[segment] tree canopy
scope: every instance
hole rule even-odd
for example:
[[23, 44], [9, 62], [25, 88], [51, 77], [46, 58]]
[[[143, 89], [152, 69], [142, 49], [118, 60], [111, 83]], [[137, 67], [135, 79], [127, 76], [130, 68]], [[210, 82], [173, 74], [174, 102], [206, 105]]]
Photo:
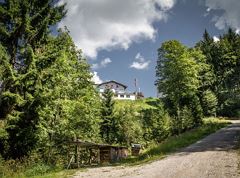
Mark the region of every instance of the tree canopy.
[[0, 71], [1, 90], [0, 95], [0, 115], [3, 125], [2, 129], [3, 133], [0, 137], [0, 144], [5, 149], [1, 149], [2, 155], [11, 158], [18, 158], [29, 154], [35, 149], [45, 150], [48, 154], [52, 153], [54, 148], [64, 141], [76, 138], [82, 138], [94, 140], [98, 139], [100, 100], [91, 81], [91, 75], [89, 66], [86, 61], [81, 55], [81, 51], [77, 50], [73, 42], [66, 29], [60, 30], [56, 36], [51, 35], [50, 28], [62, 19], [66, 13], [63, 6], [56, 6], [56, 2], [52, 0], [34, 1], [25, 0], [21, 1], [11, 0], [1, 1], [0, 8], [0, 21], [1, 25], [0, 32]]

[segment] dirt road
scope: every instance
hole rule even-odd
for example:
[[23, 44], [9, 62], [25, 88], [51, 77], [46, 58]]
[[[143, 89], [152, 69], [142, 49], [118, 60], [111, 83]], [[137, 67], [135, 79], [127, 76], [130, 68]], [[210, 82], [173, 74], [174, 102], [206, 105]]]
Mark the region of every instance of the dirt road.
[[236, 178], [240, 178], [240, 174], [238, 174], [238, 164], [239, 160], [238, 155], [234, 149], [236, 145], [237, 141], [237, 137], [240, 133], [240, 121], [234, 121], [231, 125], [218, 131], [219, 132], [214, 133], [192, 145], [177, 152], [161, 160], [153, 162], [149, 164], [139, 166], [131, 167], [125, 167], [121, 166], [117, 167], [104, 167], [88, 169], [86, 172], [77, 172], [74, 178], [115, 178], [119, 177], [124, 178]]

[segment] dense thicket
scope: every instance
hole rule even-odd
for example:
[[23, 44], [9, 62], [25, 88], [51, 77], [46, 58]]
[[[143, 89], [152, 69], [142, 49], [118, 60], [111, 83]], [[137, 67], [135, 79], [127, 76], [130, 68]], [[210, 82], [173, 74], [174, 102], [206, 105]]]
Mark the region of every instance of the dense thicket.
[[114, 116], [117, 122], [117, 128], [113, 134], [114, 134], [117, 139], [117, 143], [125, 145], [129, 145], [132, 143], [140, 143], [144, 146], [157, 142], [157, 143], [162, 141], [169, 136], [173, 134], [172, 129], [173, 124], [171, 121], [169, 116], [167, 112], [164, 108], [162, 102], [158, 99], [147, 98], [147, 99], [135, 101], [119, 101], [115, 104], [114, 109]]
[[198, 94], [198, 91], [202, 84], [203, 75], [203, 71], [209, 67], [204, 63], [205, 59], [204, 55], [199, 50], [195, 49], [189, 49], [176, 40], [171, 40], [173, 41], [164, 42], [161, 47], [158, 51], [158, 61], [156, 69], [157, 76], [158, 78], [156, 82], [159, 91], [163, 97], [166, 102], [166, 106], [176, 125], [175, 130], [179, 133], [187, 129], [184, 125], [184, 120], [188, 120], [186, 127], [190, 128], [198, 125], [201, 123], [202, 113], [202, 109], [200, 106], [200, 102]]
[[240, 58], [240, 35], [235, 32], [230, 28], [226, 33], [220, 36], [218, 41], [214, 41], [212, 37], [208, 33], [206, 30], [204, 33], [203, 38], [195, 47], [200, 49], [206, 57], [206, 63], [211, 66], [211, 71], [213, 75], [212, 81], [208, 88], [212, 93], [212, 94], [216, 96], [217, 102], [217, 114], [224, 116], [239, 116], [240, 102]]
[[39, 71], [47, 67], [38, 65], [37, 57], [36, 55], [42, 51], [42, 45], [46, 45], [49, 32], [49, 26], [56, 24], [65, 14], [63, 6], [53, 7], [53, 2], [48, 0], [41, 1], [27, 1], [5, 0], [0, 2], [0, 44], [3, 57], [1, 59], [1, 74], [0, 79], [1, 83], [0, 106], [0, 118], [4, 122], [6, 134], [3, 135], [6, 137], [0, 144], [8, 151], [4, 154], [14, 158], [25, 155], [34, 147], [37, 140], [36, 132], [39, 121], [38, 109], [42, 106], [43, 101], [40, 94], [41, 90], [39, 79], [40, 75], [38, 75]]
[[[175, 123], [176, 123], [176, 132], [183, 131], [201, 123], [201, 119], [203, 116], [214, 116], [219, 115], [224, 116], [239, 117], [240, 105], [240, 74], [239, 70], [240, 64], [240, 35], [229, 29], [227, 33], [219, 37], [219, 41], [216, 41], [205, 31], [203, 38], [194, 48], [189, 48], [183, 45], [179, 42], [175, 40], [164, 42], [158, 50], [158, 57], [156, 69], [156, 85], [167, 110]], [[188, 120], [186, 125], [187, 127], [182, 126], [186, 119]]]
[[60, 32], [55, 36], [51, 36], [49, 28], [57, 23], [65, 15], [64, 6], [55, 6], [55, 0], [45, 0], [41, 1], [35, 0], [30, 1], [28, 0], [19, 1], [13, 0], [0, 1], [0, 79], [1, 83], [0, 98], [0, 119], [1, 124], [0, 135], [0, 139], [1, 155], [7, 158], [18, 158], [28, 155], [33, 151], [41, 152], [42, 155], [48, 159], [53, 157], [57, 147], [59, 152], [63, 142], [71, 139], [78, 138], [95, 140], [99, 139], [100, 103], [99, 97], [95, 90], [91, 82], [91, 76], [87, 62], [81, 57], [81, 52], [77, 50], [66, 30]]

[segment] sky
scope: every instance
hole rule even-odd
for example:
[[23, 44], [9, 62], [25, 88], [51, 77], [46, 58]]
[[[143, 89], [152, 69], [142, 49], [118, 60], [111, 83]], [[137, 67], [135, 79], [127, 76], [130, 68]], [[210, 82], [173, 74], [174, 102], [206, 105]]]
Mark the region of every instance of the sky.
[[111, 80], [115, 80], [128, 86], [128, 91], [135, 92], [135, 84], [134, 79], [137, 78], [137, 87], [147, 97], [157, 97], [157, 92], [154, 83], [156, 79], [155, 74], [155, 69], [157, 58], [157, 50], [164, 41], [175, 39], [187, 46], [192, 47], [200, 40], [205, 29], [213, 36], [215, 40], [230, 27], [234, 28], [239, 34], [240, 28], [240, 0], [60, 0], [59, 4], [66, 3], [67, 15], [58, 25], [59, 28], [67, 27], [77, 47], [82, 50], [84, 55], [90, 64], [94, 82], [99, 83]]

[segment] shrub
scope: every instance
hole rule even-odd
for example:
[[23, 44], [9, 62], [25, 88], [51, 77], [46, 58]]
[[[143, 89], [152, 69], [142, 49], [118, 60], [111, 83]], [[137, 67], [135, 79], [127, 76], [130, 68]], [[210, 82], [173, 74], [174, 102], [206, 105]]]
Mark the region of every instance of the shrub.
[[162, 105], [159, 105], [158, 108], [155, 109], [151, 108], [143, 110], [142, 113], [143, 130], [144, 132], [143, 136], [144, 140], [149, 141], [161, 142], [162, 141], [170, 135], [170, 119], [168, 115], [164, 110]]
[[194, 118], [190, 109], [186, 106], [184, 106], [183, 109], [178, 111], [178, 116], [172, 116], [171, 123], [171, 129], [172, 135], [179, 134], [194, 127]]
[[139, 113], [134, 110], [131, 106], [127, 106], [129, 107], [121, 108], [120, 108], [116, 111], [115, 112], [114, 116], [117, 122], [115, 127], [116, 127], [115, 137], [116, 137], [118, 143], [130, 145], [132, 143], [141, 143], [142, 141], [142, 137], [143, 133], [141, 119], [140, 121]]
[[202, 104], [203, 112], [205, 116], [216, 116], [217, 104], [218, 104], [216, 95], [211, 91], [210, 90], [206, 90], [208, 91], [203, 92], [202, 100]]

